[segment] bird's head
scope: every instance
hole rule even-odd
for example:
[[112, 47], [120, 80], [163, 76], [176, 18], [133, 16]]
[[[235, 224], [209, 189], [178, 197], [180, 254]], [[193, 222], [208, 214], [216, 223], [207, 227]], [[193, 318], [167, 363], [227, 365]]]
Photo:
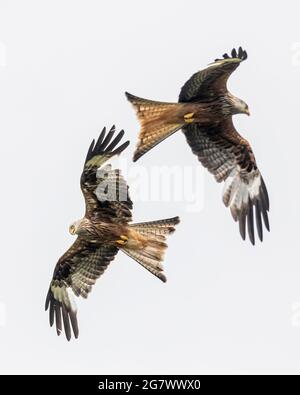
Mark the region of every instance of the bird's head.
[[69, 227], [69, 233], [72, 235], [78, 234], [79, 230], [80, 232], [80, 228], [81, 226], [82, 220], [80, 220], [82, 219], [78, 220], [72, 223]]
[[249, 116], [250, 116], [250, 113], [248, 105], [243, 101], [241, 99], [241, 113], [245, 114]]
[[249, 108], [247, 104], [242, 100], [230, 94], [228, 95], [230, 104], [232, 107], [232, 114], [245, 114], [249, 116], [250, 114]]
[[242, 114], [246, 114], [246, 115], [250, 116], [250, 113], [248, 105], [243, 100], [239, 99], [238, 98], [235, 104], [236, 110], [237, 108], [238, 113]]

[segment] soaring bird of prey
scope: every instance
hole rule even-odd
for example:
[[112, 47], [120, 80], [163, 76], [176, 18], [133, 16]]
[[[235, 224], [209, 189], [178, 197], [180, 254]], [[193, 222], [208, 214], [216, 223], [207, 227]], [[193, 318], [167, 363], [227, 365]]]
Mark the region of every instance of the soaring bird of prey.
[[93, 140], [88, 151], [80, 181], [81, 189], [85, 199], [86, 208], [84, 217], [71, 225], [69, 230], [72, 235], [77, 235], [75, 242], [59, 260], [56, 266], [47, 296], [45, 308], [49, 310], [50, 326], [55, 322], [58, 336], [62, 331], [62, 323], [64, 327], [66, 338], [70, 341], [72, 329], [76, 339], [79, 333], [77, 318], [77, 312], [74, 295], [86, 298], [98, 278], [102, 274], [118, 252], [120, 250], [131, 257], [154, 275], [164, 282], [167, 280], [163, 270], [162, 262], [167, 245], [165, 238], [175, 230], [174, 226], [179, 222], [179, 217], [149, 222], [130, 224], [132, 217], [131, 211], [133, 205], [128, 193], [128, 187], [118, 168], [114, 170], [110, 164], [104, 166], [105, 162], [122, 152], [128, 145], [128, 141], [117, 147], [123, 136], [125, 131], [120, 131], [114, 139], [115, 128], [113, 126], [107, 134], [105, 127], [96, 142]]
[[231, 117], [236, 114], [250, 114], [248, 106], [244, 101], [232, 95], [227, 89], [227, 81], [232, 72], [247, 58], [247, 52], [240, 47], [237, 52], [234, 48], [230, 55], [224, 54], [222, 59], [217, 59], [205, 69], [197, 72], [185, 83], [181, 90], [178, 103], [170, 103], [148, 100], [126, 93], [127, 98], [134, 105], [141, 127], [137, 146], [134, 156], [134, 162], [155, 146], [178, 130], [182, 130], [194, 154], [198, 156], [199, 161], [213, 174], [217, 182], [225, 182], [223, 194], [224, 205], [230, 208], [234, 220], [239, 222], [239, 228], [241, 236], [245, 240], [247, 226], [249, 238], [253, 245], [255, 244], [254, 219], [254, 205], [258, 238], [263, 241], [263, 231], [262, 218], [268, 232], [269, 228], [268, 212], [269, 208], [269, 200], [266, 186], [259, 170], [250, 144], [236, 131]]

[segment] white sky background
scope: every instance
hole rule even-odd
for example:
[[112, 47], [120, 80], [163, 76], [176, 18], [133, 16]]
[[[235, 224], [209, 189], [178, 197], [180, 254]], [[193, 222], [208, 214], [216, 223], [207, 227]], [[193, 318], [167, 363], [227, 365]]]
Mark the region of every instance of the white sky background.
[[[0, 132], [2, 247], [0, 286], [0, 373], [277, 373], [300, 372], [300, 320], [299, 203], [299, 162], [300, 6], [298, 1], [247, 3], [229, 0], [225, 2], [189, 1], [8, 1], [0, 0]], [[79, 185], [80, 174], [88, 146], [104, 125], [124, 128], [131, 143], [119, 163], [130, 171], [136, 171], [131, 159], [137, 137], [138, 125], [133, 111], [123, 94], [125, 90], [143, 97], [166, 101], [176, 101], [181, 87], [190, 75], [239, 44], [248, 51], [249, 57], [233, 75], [229, 83], [230, 91], [250, 104], [251, 117], [237, 116], [234, 121], [237, 128], [251, 143], [268, 188], [271, 202], [270, 220], [271, 233], [255, 246], [240, 239], [238, 228], [221, 202], [221, 188], [204, 169], [199, 172], [203, 209], [198, 212], [189, 212], [186, 201], [136, 202], [134, 216], [135, 221], [156, 219], [179, 215], [182, 222], [170, 240], [165, 265], [168, 281], [163, 285], [136, 263], [120, 253], [94, 288], [88, 300], [79, 302], [80, 338], [69, 343], [48, 327], [48, 314], [44, 312], [44, 301], [56, 261], [74, 240], [67, 232], [69, 224], [82, 215], [84, 207]], [[136, 163], [149, 173], [154, 166], [178, 166], [195, 170], [200, 166], [179, 131]], [[132, 175], [128, 182], [137, 182]]]

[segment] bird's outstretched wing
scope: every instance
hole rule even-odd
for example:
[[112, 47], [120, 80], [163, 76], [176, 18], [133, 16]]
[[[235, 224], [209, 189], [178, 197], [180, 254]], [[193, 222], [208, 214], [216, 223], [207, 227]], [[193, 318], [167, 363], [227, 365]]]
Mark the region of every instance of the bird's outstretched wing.
[[124, 130], [120, 131], [114, 139], [115, 127], [113, 126], [107, 134], [104, 127], [97, 141], [93, 140], [90, 146], [85, 162], [83, 171], [81, 177], [81, 188], [85, 198], [86, 208], [86, 218], [95, 219], [121, 223], [126, 223], [132, 220], [131, 212], [132, 206], [132, 202], [129, 196], [127, 183], [122, 176], [119, 169], [112, 169], [111, 165], [103, 166], [106, 161], [114, 156], [120, 154], [129, 144], [129, 140], [116, 148], [124, 134]]
[[237, 52], [234, 48], [231, 53], [231, 57], [227, 54], [223, 54], [223, 59], [216, 59], [215, 62], [208, 66], [207, 68], [196, 73], [185, 83], [181, 90], [179, 97], [179, 102], [192, 102], [214, 100], [216, 96], [225, 93], [227, 90], [227, 81], [232, 72], [238, 67], [241, 62], [247, 59], [247, 52], [240, 47]]
[[[64, 326], [66, 337], [70, 341], [72, 329], [75, 337], [78, 337], [77, 311], [74, 296], [81, 296], [86, 298], [93, 285], [116, 255], [118, 248], [112, 245], [101, 245], [87, 242], [79, 237], [70, 248], [60, 259], [56, 265], [46, 300], [46, 311], [49, 307], [50, 326], [52, 326], [55, 319], [58, 336]], [[108, 133], [103, 129], [97, 141], [93, 141], [88, 151], [81, 177], [81, 187], [86, 201], [86, 218], [115, 222], [122, 224], [131, 220], [131, 213], [132, 203], [128, 194], [128, 187], [119, 170], [107, 165], [103, 166], [105, 162], [114, 156], [119, 154], [129, 145], [128, 141], [117, 147], [125, 132], [120, 131], [113, 140], [115, 130], [113, 126]]]
[[246, 233], [246, 223], [251, 244], [255, 244], [254, 221], [254, 205], [255, 207], [255, 213], [257, 233], [261, 241], [263, 240], [263, 232], [262, 219], [268, 231], [269, 229], [269, 222], [268, 218], [269, 204], [269, 200], [267, 190], [260, 172], [257, 167], [254, 155], [248, 141], [241, 137], [234, 127], [231, 117], [216, 125], [204, 127], [196, 123], [185, 126], [183, 130], [188, 143], [191, 147], [194, 154], [198, 156], [199, 161], [213, 174], [218, 182], [225, 181], [223, 196], [223, 201], [226, 206], [230, 208], [234, 220], [239, 222], [240, 235], [245, 239]]
[[79, 333], [77, 317], [77, 309], [74, 296], [80, 296], [87, 298], [88, 294], [91, 290], [96, 281], [102, 274], [118, 252], [118, 248], [112, 245], [98, 245], [87, 243], [79, 238], [77, 239], [67, 252], [61, 257], [56, 265], [46, 300], [45, 309], [49, 311], [49, 316], [50, 326], [56, 323], [57, 334], [61, 335], [63, 325], [67, 340], [71, 340], [72, 329], [76, 339]]

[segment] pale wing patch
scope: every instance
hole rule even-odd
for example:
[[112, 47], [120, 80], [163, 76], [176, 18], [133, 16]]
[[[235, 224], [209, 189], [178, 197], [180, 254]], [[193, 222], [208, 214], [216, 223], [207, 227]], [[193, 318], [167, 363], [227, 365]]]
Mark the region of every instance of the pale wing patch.
[[238, 167], [232, 170], [225, 182], [223, 194], [223, 201], [226, 207], [230, 208], [234, 220], [239, 222], [240, 232], [243, 239], [245, 239], [246, 233], [246, 221], [249, 237], [253, 245], [255, 244], [253, 207], [255, 206], [256, 227], [259, 238], [262, 242], [263, 236], [261, 215], [268, 231], [269, 229], [268, 213], [269, 209], [269, 201], [267, 191], [264, 182], [258, 169], [253, 169], [249, 174]]
[[63, 287], [52, 285], [51, 290], [55, 299], [66, 306], [66, 308], [74, 313], [77, 313], [77, 306], [75, 300], [74, 294], [71, 288], [70, 287], [62, 286]]
[[75, 338], [77, 338], [79, 334], [78, 324], [77, 317], [77, 307], [75, 302], [74, 295], [70, 287], [68, 287], [65, 285], [59, 285], [55, 283], [52, 283], [48, 292], [45, 309], [48, 310], [49, 307], [49, 316], [50, 326], [52, 326], [55, 320], [57, 334], [60, 335], [62, 331], [62, 326], [64, 326], [65, 334], [68, 341], [71, 339], [71, 329], [72, 327]]

